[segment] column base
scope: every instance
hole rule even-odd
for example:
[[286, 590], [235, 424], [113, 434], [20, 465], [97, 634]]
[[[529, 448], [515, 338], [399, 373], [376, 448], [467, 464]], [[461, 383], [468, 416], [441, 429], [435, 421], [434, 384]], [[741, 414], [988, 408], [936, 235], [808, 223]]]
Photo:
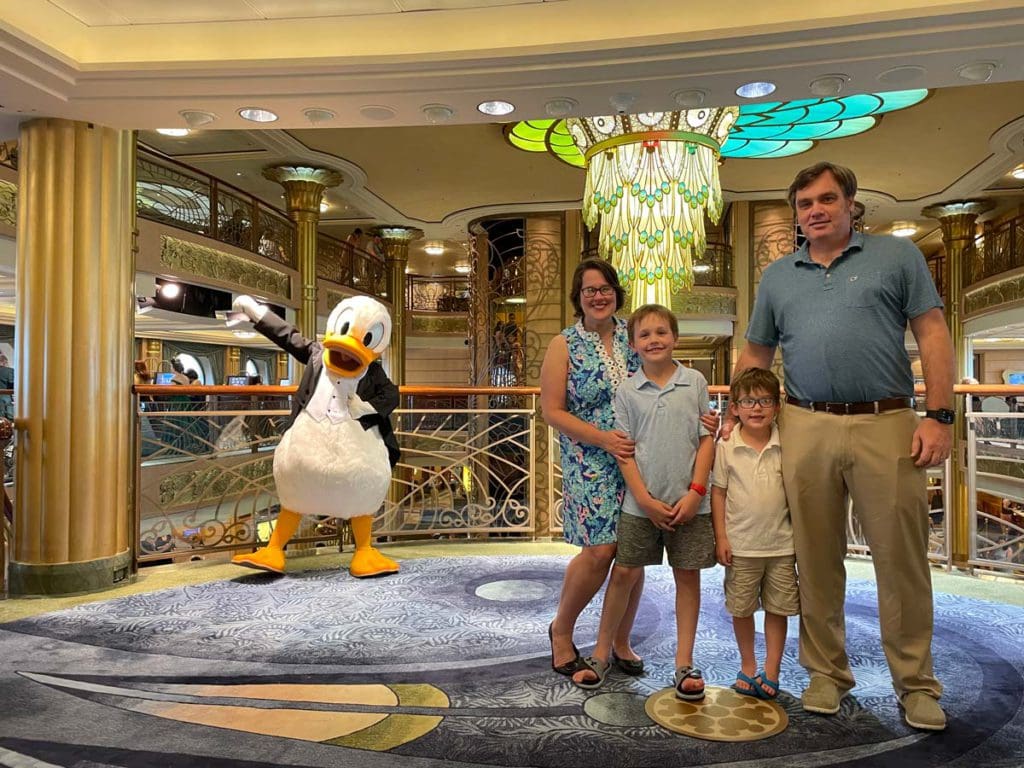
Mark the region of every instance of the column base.
[[131, 581], [131, 553], [127, 550], [113, 556], [87, 561], [53, 564], [33, 564], [10, 561], [8, 574], [8, 595], [14, 597], [65, 596], [103, 591]]

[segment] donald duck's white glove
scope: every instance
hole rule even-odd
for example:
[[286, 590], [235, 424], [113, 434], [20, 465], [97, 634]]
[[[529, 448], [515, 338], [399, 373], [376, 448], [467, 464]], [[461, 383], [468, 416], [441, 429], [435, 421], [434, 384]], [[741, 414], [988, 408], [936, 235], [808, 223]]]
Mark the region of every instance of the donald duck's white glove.
[[250, 296], [243, 294], [235, 298], [232, 305], [234, 312], [245, 315], [251, 322], [256, 323], [262, 319], [268, 310], [268, 306], [260, 304]]

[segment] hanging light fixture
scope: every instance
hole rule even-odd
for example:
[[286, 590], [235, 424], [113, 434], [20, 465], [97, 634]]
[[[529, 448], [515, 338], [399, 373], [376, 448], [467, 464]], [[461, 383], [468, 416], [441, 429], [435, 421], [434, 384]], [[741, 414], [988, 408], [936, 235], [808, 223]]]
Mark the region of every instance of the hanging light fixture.
[[568, 118], [566, 123], [588, 166], [583, 205], [583, 219], [591, 230], [600, 223], [599, 254], [614, 263], [622, 283], [631, 296], [631, 309], [650, 302], [671, 305], [671, 294], [693, 287], [693, 259], [702, 255], [706, 247], [705, 214], [716, 224], [724, 211], [717, 165], [720, 151], [739, 113], [739, 107], [699, 108], [684, 110], [587, 118]]

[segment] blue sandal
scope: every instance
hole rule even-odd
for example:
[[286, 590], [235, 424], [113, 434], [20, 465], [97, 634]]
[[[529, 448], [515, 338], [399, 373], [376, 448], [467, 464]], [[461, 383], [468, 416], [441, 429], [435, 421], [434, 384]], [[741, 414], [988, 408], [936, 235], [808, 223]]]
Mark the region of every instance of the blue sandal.
[[[778, 681], [774, 681], [768, 678], [766, 673], [762, 672], [755, 676], [757, 688], [760, 692], [759, 698], [767, 700], [773, 700], [777, 698], [781, 689]], [[773, 691], [766, 690], [765, 686], [772, 687]]]
[[[751, 677], [740, 671], [736, 674], [736, 682], [730, 687], [739, 694], [759, 699], [763, 699], [767, 698], [767, 692], [762, 688], [760, 676]], [[737, 686], [739, 682], [745, 683], [751, 688], [745, 689]]]

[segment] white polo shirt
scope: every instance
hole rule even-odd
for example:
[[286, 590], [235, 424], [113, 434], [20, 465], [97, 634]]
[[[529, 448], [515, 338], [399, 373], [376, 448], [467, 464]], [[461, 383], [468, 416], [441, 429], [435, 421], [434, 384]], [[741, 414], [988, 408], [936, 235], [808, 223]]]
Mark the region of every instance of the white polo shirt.
[[737, 425], [728, 439], [717, 444], [712, 484], [727, 491], [725, 524], [733, 555], [752, 557], [770, 557], [794, 554], [791, 522], [783, 482], [778, 426], [773, 425], [769, 443], [759, 452], [742, 440], [742, 425]]

